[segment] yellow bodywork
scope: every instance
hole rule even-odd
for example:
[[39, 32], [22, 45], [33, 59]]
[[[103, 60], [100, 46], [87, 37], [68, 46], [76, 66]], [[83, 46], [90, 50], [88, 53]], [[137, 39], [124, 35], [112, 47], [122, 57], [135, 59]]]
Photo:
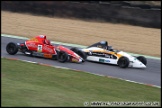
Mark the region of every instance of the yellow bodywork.
[[36, 38], [31, 38], [27, 41], [31, 41], [38, 42], [38, 39]]
[[119, 58], [123, 55], [116, 53], [112, 51], [109, 51], [105, 49], [95, 49], [91, 50], [87, 49], [84, 49], [84, 52], [93, 52], [98, 53], [111, 54], [118, 57]]

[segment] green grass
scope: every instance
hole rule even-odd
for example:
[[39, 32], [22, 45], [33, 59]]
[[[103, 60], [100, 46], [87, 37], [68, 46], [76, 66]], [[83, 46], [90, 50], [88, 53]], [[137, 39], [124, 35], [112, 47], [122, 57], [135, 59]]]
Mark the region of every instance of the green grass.
[[100, 101], [105, 102], [118, 102], [122, 101], [127, 102], [144, 102], [142, 101], [149, 102], [158, 102], [161, 106], [160, 99], [160, 93], [161, 89], [144, 85], [123, 81], [118, 79], [114, 79], [100, 76], [94, 75], [88, 73], [56, 68], [52, 67], [43, 66], [36, 64], [28, 63], [20, 61], [10, 60], [3, 58], [1, 58], [2, 67], [1, 72], [2, 90], [1, 93], [1, 106], [5, 107], [6, 106], [22, 106], [20, 107], [27, 106], [84, 106], [84, 102]]

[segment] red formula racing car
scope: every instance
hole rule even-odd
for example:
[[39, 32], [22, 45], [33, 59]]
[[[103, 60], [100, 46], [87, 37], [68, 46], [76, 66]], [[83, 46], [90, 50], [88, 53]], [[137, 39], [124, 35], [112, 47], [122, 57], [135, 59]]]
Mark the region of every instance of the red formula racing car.
[[61, 62], [68, 62], [66, 61], [72, 62], [76, 62], [80, 63], [84, 62], [86, 58], [86, 54], [83, 52], [79, 50], [76, 52], [75, 50], [75, 52], [61, 45], [56, 46], [52, 45], [51, 44], [49, 40], [47, 40], [46, 35], [39, 35], [35, 37], [25, 41], [24, 43], [19, 43], [9, 42], [6, 47], [6, 51], [10, 54], [13, 55], [17, 53], [19, 51], [25, 54], [26, 55], [32, 56], [36, 56], [41, 57], [48, 58], [60, 61]]

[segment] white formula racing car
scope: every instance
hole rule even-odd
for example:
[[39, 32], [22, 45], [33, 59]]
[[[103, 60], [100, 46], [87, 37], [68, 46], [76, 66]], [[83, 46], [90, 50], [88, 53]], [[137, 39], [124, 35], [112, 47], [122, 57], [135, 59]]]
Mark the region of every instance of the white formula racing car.
[[144, 56], [140, 56], [136, 57], [131, 55], [127, 53], [122, 51], [116, 50], [113, 49], [112, 46], [108, 46], [108, 45], [107, 41], [102, 41], [98, 42], [84, 49], [79, 49], [74, 47], [70, 49], [74, 51], [74, 52], [78, 52], [76, 51], [81, 50], [86, 53], [87, 57], [86, 60], [90, 61], [106, 63], [111, 64], [117, 65], [122, 68], [130, 67], [137, 68], [146, 68], [147, 60]]

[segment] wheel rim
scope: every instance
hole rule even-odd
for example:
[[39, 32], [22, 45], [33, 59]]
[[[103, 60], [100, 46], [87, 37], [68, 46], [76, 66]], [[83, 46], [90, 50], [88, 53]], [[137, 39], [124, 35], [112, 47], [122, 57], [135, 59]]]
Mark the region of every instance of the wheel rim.
[[64, 53], [62, 53], [59, 55], [59, 59], [62, 61], [66, 59], [66, 54]]
[[15, 50], [15, 48], [13, 44], [12, 44], [8, 46], [8, 52], [11, 53]]
[[125, 67], [125, 66], [127, 63], [128, 62], [124, 59], [120, 61], [120, 63], [121, 67]]
[[125, 60], [121, 61], [121, 66], [123, 67], [125, 65], [125, 61], [123, 61]]
[[62, 54], [61, 57], [61, 59], [64, 59], [65, 58], [65, 54]]

